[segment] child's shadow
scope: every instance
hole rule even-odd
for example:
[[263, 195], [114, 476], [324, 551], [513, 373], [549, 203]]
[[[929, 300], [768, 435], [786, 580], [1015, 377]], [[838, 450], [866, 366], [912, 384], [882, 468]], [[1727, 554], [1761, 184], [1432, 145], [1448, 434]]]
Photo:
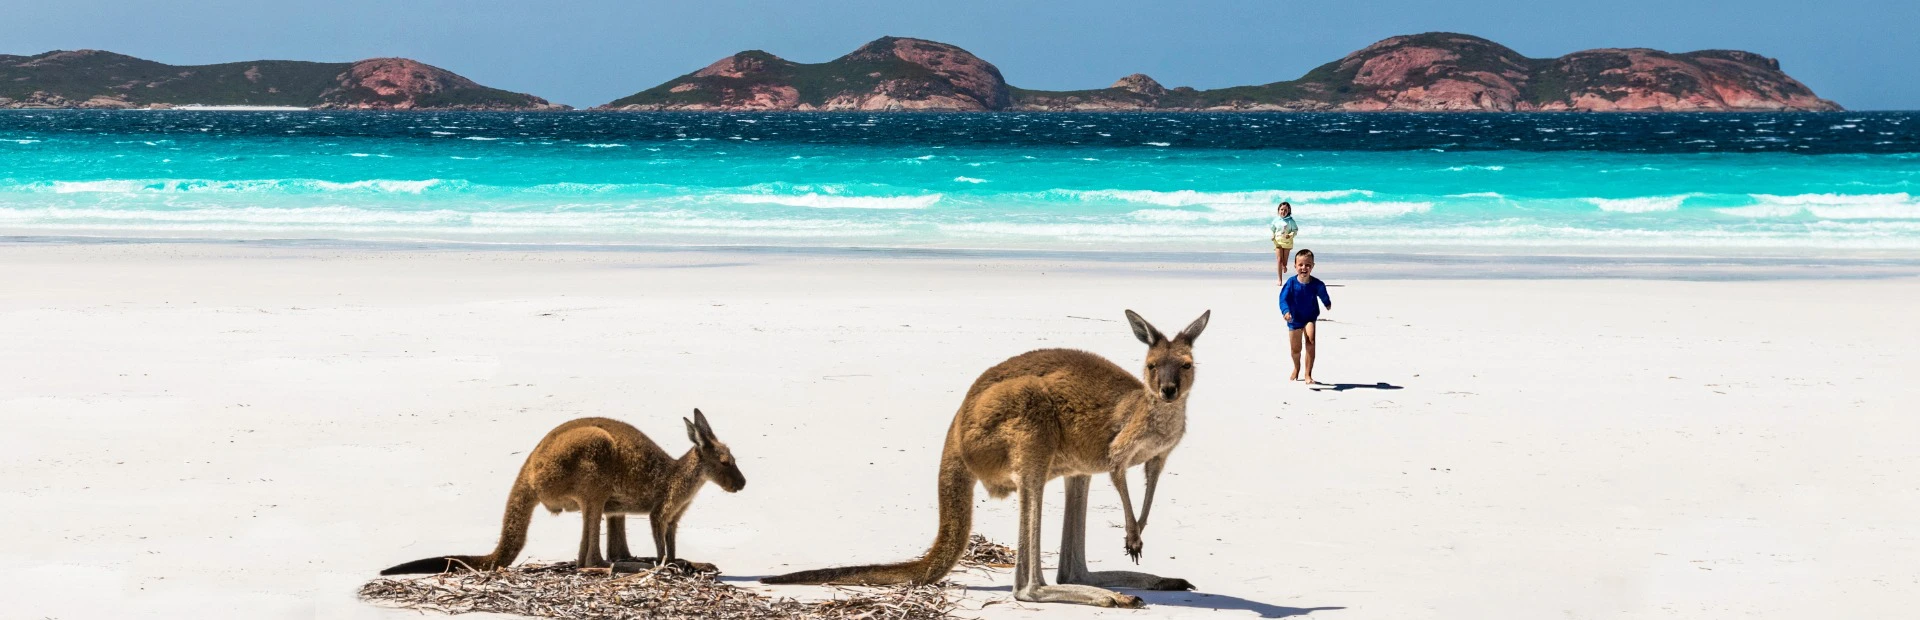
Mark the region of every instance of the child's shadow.
[[1309, 388], [1318, 391], [1343, 391], [1354, 389], [1401, 390], [1402, 386], [1393, 385], [1385, 382], [1379, 382], [1372, 384], [1346, 383], [1325, 384], [1323, 383], [1316, 383]]

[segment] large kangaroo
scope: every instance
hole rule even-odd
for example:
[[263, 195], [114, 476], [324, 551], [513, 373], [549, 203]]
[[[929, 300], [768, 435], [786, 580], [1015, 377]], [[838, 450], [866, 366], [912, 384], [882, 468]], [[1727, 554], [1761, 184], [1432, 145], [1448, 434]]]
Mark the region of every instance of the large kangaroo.
[[[1126, 518], [1125, 550], [1137, 564], [1142, 548], [1141, 536], [1167, 456], [1184, 435], [1186, 402], [1194, 379], [1192, 344], [1208, 323], [1209, 310], [1170, 340], [1132, 310], [1125, 311], [1135, 336], [1148, 345], [1143, 382], [1110, 361], [1082, 350], [1038, 349], [1007, 360], [985, 371], [971, 386], [947, 432], [938, 478], [939, 526], [934, 544], [924, 556], [910, 562], [813, 570], [761, 579], [769, 584], [925, 584], [939, 581], [958, 562], [971, 532], [973, 485], [978, 480], [996, 500], [1018, 491], [1021, 513], [1013, 595], [1020, 601], [1073, 603], [1117, 607], [1142, 607], [1140, 598], [1104, 589], [1116, 587], [1161, 590], [1191, 590], [1188, 581], [1129, 571], [1088, 572], [1085, 553], [1087, 495], [1091, 474], [1107, 473], [1118, 491]], [[1041, 572], [1041, 527], [1043, 488], [1048, 480], [1065, 476], [1066, 509], [1057, 585], [1047, 585]], [[1127, 468], [1145, 464], [1145, 497], [1137, 520], [1134, 515], [1125, 475]]]
[[714, 570], [711, 565], [675, 560], [678, 522], [703, 484], [710, 480], [728, 492], [738, 492], [746, 483], [727, 446], [717, 439], [703, 414], [696, 408], [693, 422], [682, 419], [695, 446], [679, 459], [672, 458], [638, 429], [620, 421], [604, 418], [582, 418], [567, 422], [550, 431], [528, 456], [515, 481], [506, 506], [501, 535], [493, 552], [483, 556], [442, 556], [408, 562], [381, 571], [382, 575], [449, 572], [462, 569], [490, 570], [511, 565], [523, 547], [534, 506], [539, 503], [553, 513], [580, 511], [583, 517], [583, 531], [576, 565], [581, 568], [609, 566], [600, 553], [600, 526], [604, 515], [607, 526], [607, 558], [617, 562], [632, 559], [626, 543], [625, 514], [648, 514], [659, 564], [674, 564], [698, 570]]

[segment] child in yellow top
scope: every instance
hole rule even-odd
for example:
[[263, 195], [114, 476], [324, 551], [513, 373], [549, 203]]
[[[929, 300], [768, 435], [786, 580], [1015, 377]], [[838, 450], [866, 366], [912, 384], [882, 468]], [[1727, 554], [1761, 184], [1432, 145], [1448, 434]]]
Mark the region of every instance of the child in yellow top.
[[1276, 213], [1270, 224], [1271, 236], [1277, 256], [1279, 285], [1284, 286], [1289, 265], [1289, 255], [1294, 245], [1294, 238], [1298, 229], [1291, 215], [1291, 207], [1290, 202], [1283, 201], [1277, 206]]

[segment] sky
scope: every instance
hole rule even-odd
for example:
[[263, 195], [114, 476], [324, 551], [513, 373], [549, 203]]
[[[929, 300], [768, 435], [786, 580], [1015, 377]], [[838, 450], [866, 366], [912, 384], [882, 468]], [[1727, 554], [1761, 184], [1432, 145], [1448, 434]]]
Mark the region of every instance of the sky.
[[768, 0], [649, 1], [645, 0], [334, 0], [300, 3], [229, 0], [0, 0], [0, 53], [29, 55], [57, 49], [103, 49], [173, 64], [201, 64], [263, 59], [346, 61], [385, 56], [409, 57], [443, 67], [491, 87], [530, 93], [579, 108], [602, 104], [690, 72], [738, 51], [757, 48], [797, 62], [829, 61], [881, 36], [909, 36], [956, 44], [995, 64], [1013, 86], [1052, 90], [1102, 88], [1128, 73], [1146, 73], [1165, 85], [1213, 88], [1287, 80], [1388, 36], [1435, 30], [1484, 36], [1535, 58], [1548, 58], [1595, 47], [1649, 47], [1673, 52], [1736, 48], [1778, 58], [1786, 73], [1852, 110], [1920, 108], [1920, 0], [1607, 0], [1590, 2], [1433, 0], [976, 0], [968, 2]]

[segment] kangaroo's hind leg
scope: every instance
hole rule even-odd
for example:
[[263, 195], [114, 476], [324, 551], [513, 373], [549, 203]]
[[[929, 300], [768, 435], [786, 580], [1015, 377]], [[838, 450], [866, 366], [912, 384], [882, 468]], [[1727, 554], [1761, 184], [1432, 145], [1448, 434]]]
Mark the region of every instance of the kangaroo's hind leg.
[[1059, 584], [1079, 584], [1109, 588], [1125, 588], [1155, 590], [1190, 590], [1194, 587], [1184, 579], [1164, 578], [1145, 573], [1130, 571], [1110, 571], [1088, 572], [1085, 549], [1088, 495], [1091, 478], [1085, 474], [1065, 478], [1065, 515], [1057, 576]]
[[601, 556], [600, 543], [600, 534], [603, 518], [605, 502], [604, 498], [583, 498], [580, 502], [583, 525], [582, 537], [576, 567], [581, 569], [600, 568], [608, 566]]
[[1041, 538], [1042, 502], [1046, 477], [1045, 468], [1028, 466], [1028, 471], [1022, 473], [1020, 479], [1020, 531], [1018, 544], [1014, 590], [1015, 598], [1020, 601], [1069, 603], [1110, 607], [1138, 608], [1145, 605], [1140, 598], [1088, 585], [1069, 584], [1047, 585], [1042, 573]]
[[625, 514], [609, 514], [605, 517], [606, 525], [606, 559], [610, 562], [622, 562], [636, 560], [630, 552], [626, 536]]

